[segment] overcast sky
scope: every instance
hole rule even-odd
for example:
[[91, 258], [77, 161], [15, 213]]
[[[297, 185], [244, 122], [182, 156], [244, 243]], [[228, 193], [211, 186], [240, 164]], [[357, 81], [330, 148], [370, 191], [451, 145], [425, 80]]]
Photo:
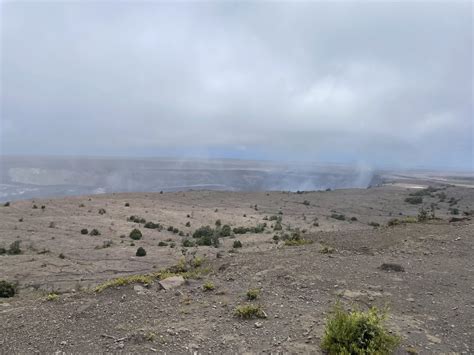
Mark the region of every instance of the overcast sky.
[[411, 2], [383, 3], [354, 1], [345, 3], [303, 2], [162, 3], [158, 2], [43, 2], [2, 2], [1, 31], [1, 145], [3, 154], [36, 154], [229, 157], [251, 159], [298, 160], [365, 164], [376, 167], [442, 167], [473, 170], [473, 11], [471, 2]]

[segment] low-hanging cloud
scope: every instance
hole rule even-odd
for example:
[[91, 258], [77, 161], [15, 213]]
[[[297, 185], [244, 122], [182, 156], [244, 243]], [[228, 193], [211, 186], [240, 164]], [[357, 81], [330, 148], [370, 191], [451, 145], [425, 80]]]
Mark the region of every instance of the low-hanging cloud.
[[369, 2], [335, 3], [314, 2], [254, 3], [69, 2], [7, 2], [2, 4], [2, 50], [1, 137], [3, 154], [159, 155], [354, 162], [379, 166], [419, 166], [473, 169], [472, 50], [472, 2], [380, 3]]

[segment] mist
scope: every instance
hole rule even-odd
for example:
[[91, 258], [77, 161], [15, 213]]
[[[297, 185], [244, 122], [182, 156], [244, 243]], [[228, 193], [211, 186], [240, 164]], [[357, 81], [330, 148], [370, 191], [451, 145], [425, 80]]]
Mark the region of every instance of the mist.
[[[1, 4], [1, 155], [48, 155], [130, 157], [170, 157], [174, 158], [268, 160], [276, 162], [333, 163], [373, 169], [422, 167], [473, 171], [472, 46], [472, 2], [335, 2], [226, 3], [102, 2], [10, 2]], [[109, 185], [128, 185], [136, 182], [118, 182], [122, 177], [108, 174]], [[364, 173], [356, 179], [367, 180]]]

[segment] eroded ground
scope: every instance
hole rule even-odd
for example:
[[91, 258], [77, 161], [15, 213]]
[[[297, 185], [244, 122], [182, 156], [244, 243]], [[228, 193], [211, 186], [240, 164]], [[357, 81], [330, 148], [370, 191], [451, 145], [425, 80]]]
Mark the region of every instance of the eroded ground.
[[[16, 240], [21, 240], [22, 255], [0, 255], [1, 279], [19, 282], [19, 295], [0, 301], [0, 352], [94, 352], [107, 351], [184, 353], [190, 351], [203, 353], [252, 352], [321, 352], [319, 345], [326, 317], [338, 298], [346, 306], [365, 308], [371, 305], [390, 308], [388, 326], [403, 338], [400, 354], [410, 348], [422, 353], [473, 353], [474, 290], [473, 225], [470, 212], [474, 207], [474, 190], [461, 187], [446, 187], [423, 197], [423, 205], [428, 209], [434, 204], [436, 219], [421, 223], [404, 223], [390, 227], [386, 224], [393, 219], [415, 221], [421, 205], [412, 205], [403, 200], [416, 190], [392, 185], [364, 190], [344, 190], [296, 194], [283, 192], [240, 193], [203, 191], [156, 194], [118, 194], [47, 200], [19, 201], [0, 209], [0, 247], [7, 247]], [[210, 271], [174, 290], [164, 291], [155, 283], [148, 288], [137, 288], [132, 285], [107, 289], [100, 294], [89, 290], [96, 285], [119, 276], [149, 273], [177, 264], [184, 254], [189, 260], [193, 254], [206, 257], [205, 268]], [[182, 241], [202, 225], [213, 225], [219, 219], [232, 227], [268, 224], [264, 232], [221, 238], [220, 248], [202, 246], [182, 249]], [[261, 289], [260, 297], [254, 303], [260, 304], [267, 314], [267, 319], [241, 320], [233, 316], [235, 306], [246, 303], [246, 291], [250, 288]], [[291, 246], [273, 240], [274, 235], [297, 230], [310, 244]], [[132, 214], [165, 226], [161, 232], [127, 220]], [[403, 266], [404, 272], [388, 272], [379, 268], [384, 262]], [[144, 237], [133, 245], [128, 235], [133, 228], [140, 228]], [[282, 218], [283, 232], [273, 231], [274, 222], [264, 218], [276, 215]], [[100, 230], [100, 236], [81, 235], [82, 228]], [[46, 294], [53, 291], [60, 295], [56, 301], [45, 301]], [[208, 280], [215, 285], [214, 291], [203, 291], [202, 286]], [[135, 257], [138, 246], [146, 248], [146, 257]], [[322, 247], [335, 248], [333, 253], [321, 254]], [[177, 228], [184, 236], [165, 230], [170, 226]], [[235, 240], [240, 240], [244, 247], [237, 249], [232, 247]], [[332, 218], [334, 214], [345, 215], [345, 221]], [[467, 219], [449, 223], [451, 217]], [[161, 240], [169, 246], [157, 246]]]

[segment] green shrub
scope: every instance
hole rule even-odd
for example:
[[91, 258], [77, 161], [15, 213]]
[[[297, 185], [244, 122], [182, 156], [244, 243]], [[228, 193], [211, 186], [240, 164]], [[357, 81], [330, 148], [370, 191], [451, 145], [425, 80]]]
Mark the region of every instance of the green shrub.
[[133, 215], [128, 218], [129, 221], [141, 224], [145, 224], [146, 222], [146, 220], [145, 219], [138, 216], [135, 216]]
[[134, 240], [140, 240], [142, 238], [142, 234], [140, 230], [135, 228], [136, 229], [134, 229], [130, 232], [129, 237]]
[[194, 247], [195, 243], [192, 240], [188, 239], [184, 239], [182, 243], [182, 246], [185, 247]]
[[406, 198], [405, 197], [405, 202], [409, 203], [410, 204], [421, 204], [423, 202], [423, 198], [420, 196], [411, 196]]
[[248, 300], [255, 300], [259, 297], [260, 293], [260, 290], [258, 289], [249, 289], [246, 295]]
[[10, 206], [10, 202], [8, 201], [6, 202], [5, 202], [3, 206], [6, 207]]
[[136, 256], [141, 257], [146, 256], [146, 252], [144, 248], [143, 247], [139, 247], [136, 252]]
[[248, 232], [250, 230], [246, 227], [234, 227], [233, 229], [233, 233], [236, 234], [244, 234]]
[[14, 296], [16, 292], [16, 288], [15, 284], [9, 282], [4, 280], [0, 280], [0, 298], [9, 298]]
[[219, 229], [219, 233], [218, 231], [220, 237], [227, 237], [231, 235], [232, 234], [232, 230], [230, 226], [228, 225], [223, 225], [222, 228]]
[[218, 247], [219, 245], [219, 239], [217, 234], [213, 234], [211, 235], [205, 235], [200, 238], [197, 239], [196, 243], [197, 245], [212, 246]]
[[242, 244], [239, 240], [235, 240], [233, 243], [233, 248], [242, 248]]
[[17, 240], [11, 243], [7, 252], [8, 254], [13, 255], [17, 255], [22, 253], [20, 246], [21, 241]]
[[216, 227], [220, 227], [222, 224], [221, 220], [219, 219], [215, 221], [215, 225]]
[[354, 216], [349, 219], [352, 221], [358, 221], [357, 217], [354, 217]]
[[168, 243], [164, 242], [165, 241], [160, 241], [158, 244], [158, 246], [168, 246]]
[[375, 308], [371, 308], [367, 312], [353, 311], [348, 312], [343, 310], [341, 306], [337, 303], [332, 315], [327, 321], [321, 347], [330, 354], [389, 354], [393, 352], [398, 345], [400, 341], [399, 337], [390, 334], [383, 324], [386, 315]]
[[277, 221], [275, 224], [273, 229], [276, 231], [281, 230], [283, 229], [280, 221]]
[[81, 230], [81, 234], [83, 235], [87, 235], [89, 233], [88, 229], [84, 228], [82, 229]]
[[89, 234], [89, 235], [93, 236], [97, 236], [102, 234], [96, 229], [92, 229]]
[[280, 223], [282, 219], [281, 216], [280, 216], [273, 215], [269, 217], [269, 221], [280, 221]]
[[327, 246], [323, 246], [320, 250], [319, 252], [322, 254], [330, 254], [334, 253], [335, 249], [331, 247]]
[[193, 233], [193, 238], [211, 237], [214, 233], [214, 230], [209, 226], [203, 226], [199, 228]]
[[103, 208], [99, 209], [98, 213], [101, 215], [105, 214], [106, 212], [107, 211]]
[[340, 214], [335, 213], [331, 214], [331, 218], [338, 220], [344, 221], [345, 219], [346, 221], [346, 216], [344, 214]]
[[156, 229], [161, 230], [162, 228], [161, 224], [159, 223], [150, 222], [146, 222], [144, 225], [144, 228], [152, 229]]
[[389, 226], [395, 226], [401, 224], [400, 220], [399, 220], [395, 218], [391, 219], [390, 219], [387, 224]]
[[203, 287], [202, 285], [204, 291], [211, 291], [215, 289], [215, 288], [214, 284], [210, 281], [207, 281], [207, 282], [203, 284]]
[[189, 221], [185, 224], [186, 227], [190, 227], [191, 225]]
[[374, 227], [378, 227], [381, 225], [379, 223], [375, 222], [369, 222], [368, 225]]
[[248, 319], [251, 318], [267, 318], [266, 313], [265, 313], [260, 305], [248, 304], [244, 305], [241, 305], [235, 308], [234, 314], [236, 317]]

